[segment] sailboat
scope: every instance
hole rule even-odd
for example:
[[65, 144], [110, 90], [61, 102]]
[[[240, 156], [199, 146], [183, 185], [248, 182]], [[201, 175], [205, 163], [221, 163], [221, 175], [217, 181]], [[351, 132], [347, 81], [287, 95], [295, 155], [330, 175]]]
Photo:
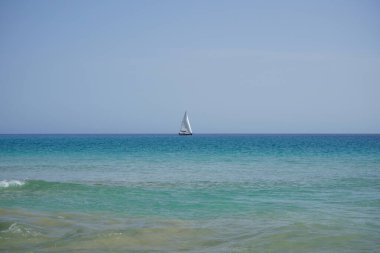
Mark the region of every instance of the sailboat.
[[182, 120], [181, 127], [179, 133], [179, 135], [192, 135], [192, 132], [189, 120], [187, 113], [186, 111]]

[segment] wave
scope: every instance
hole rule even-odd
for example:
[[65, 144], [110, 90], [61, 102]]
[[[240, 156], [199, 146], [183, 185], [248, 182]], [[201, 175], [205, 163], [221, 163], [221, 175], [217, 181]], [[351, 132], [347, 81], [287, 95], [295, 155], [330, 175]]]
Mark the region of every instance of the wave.
[[23, 186], [25, 183], [25, 181], [15, 180], [3, 180], [1, 181], [0, 182], [0, 188], [5, 188], [12, 187]]
[[8, 229], [0, 231], [1, 233], [18, 234], [24, 236], [33, 236], [33, 237], [41, 235], [41, 234], [30, 226], [24, 224], [20, 224], [16, 222], [17, 223], [12, 223], [8, 228]]

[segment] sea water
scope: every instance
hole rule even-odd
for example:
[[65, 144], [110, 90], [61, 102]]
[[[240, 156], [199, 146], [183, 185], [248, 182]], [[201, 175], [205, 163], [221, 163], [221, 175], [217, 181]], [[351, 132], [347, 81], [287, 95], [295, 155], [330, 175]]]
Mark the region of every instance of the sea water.
[[166, 135], [0, 135], [0, 252], [7, 252], [361, 252], [380, 252], [380, 135], [198, 135], [188, 136]]

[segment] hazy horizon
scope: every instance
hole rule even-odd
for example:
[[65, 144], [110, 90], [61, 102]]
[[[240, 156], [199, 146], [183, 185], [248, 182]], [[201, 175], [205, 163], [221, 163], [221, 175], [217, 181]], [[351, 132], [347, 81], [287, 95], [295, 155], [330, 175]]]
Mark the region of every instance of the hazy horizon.
[[6, 1], [0, 1], [0, 134], [124, 134], [177, 133], [185, 110], [187, 110], [194, 133], [305, 134], [380, 134], [380, 13], [380, 2], [374, 0], [354, 1], [300, 1], [95, 1]]
[[[298, 136], [307, 135], [319, 135], [324, 136], [333, 135], [338, 136], [371, 135], [380, 135], [380, 133], [305, 133], [250, 133], [242, 133], [244, 132], [236, 133], [231, 132], [229, 133], [218, 132], [216, 133], [208, 133], [203, 132], [199, 133], [192, 134], [194, 135], [208, 135], [206, 136], [213, 135], [247, 135], [245, 136], [254, 135], [260, 136], [271, 135], [275, 135], [279, 136], [284, 135], [284, 136], [289, 135], [300, 135]], [[83, 132], [81, 133], [0, 133], [0, 135], [6, 136], [7, 135], [21, 136], [23, 135], [27, 136], [36, 135], [36, 136], [41, 135], [78, 135], [126, 135], [124, 136], [131, 135], [173, 135], [177, 137], [178, 133], [137, 133], [132, 133], [134, 132], [128, 133], [89, 133]], [[186, 136], [182, 138], [191, 138], [191, 136]]]

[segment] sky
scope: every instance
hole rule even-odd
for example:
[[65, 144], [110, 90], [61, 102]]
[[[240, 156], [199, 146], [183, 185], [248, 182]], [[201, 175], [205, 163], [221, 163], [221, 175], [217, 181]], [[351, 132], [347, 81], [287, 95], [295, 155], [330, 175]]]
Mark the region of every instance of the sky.
[[380, 1], [360, 0], [293, 0], [245, 1], [235, 0], [151, 1], [35, 0], [24, 1], [0, 0], [0, 133], [177, 133], [185, 110], [187, 109], [194, 133], [380, 133]]

